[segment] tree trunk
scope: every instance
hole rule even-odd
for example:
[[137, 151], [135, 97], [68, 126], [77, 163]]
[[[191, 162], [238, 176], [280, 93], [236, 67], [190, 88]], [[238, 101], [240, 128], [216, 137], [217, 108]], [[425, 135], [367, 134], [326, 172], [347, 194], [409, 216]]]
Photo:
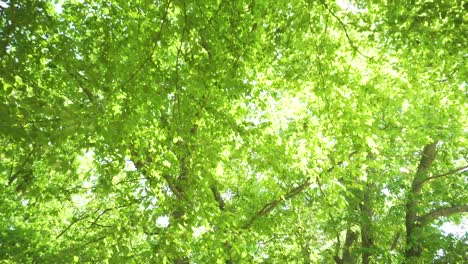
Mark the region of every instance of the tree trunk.
[[372, 230], [372, 220], [373, 212], [372, 208], [371, 201], [372, 184], [367, 184], [364, 195], [363, 201], [360, 205], [361, 217], [361, 227], [360, 225], [361, 233], [361, 238], [362, 258], [362, 263], [367, 264], [370, 262], [370, 258], [372, 254], [371, 251], [374, 245], [373, 235]]
[[411, 191], [408, 195], [408, 200], [406, 206], [406, 219], [405, 223], [406, 231], [406, 250], [405, 255], [408, 259], [421, 256], [422, 251], [421, 237], [422, 233], [422, 226], [417, 222], [418, 216], [417, 212], [418, 208], [419, 197], [422, 188], [422, 184], [427, 177], [427, 172], [435, 159], [437, 142], [425, 146], [422, 155], [417, 171], [412, 183]]
[[345, 243], [344, 243], [342, 256], [340, 259], [340, 257], [336, 255], [333, 257], [336, 263], [339, 264], [352, 264], [356, 262], [351, 254], [351, 250], [350, 249], [353, 243], [356, 239], [357, 238], [357, 234], [349, 228], [348, 228], [346, 232]]

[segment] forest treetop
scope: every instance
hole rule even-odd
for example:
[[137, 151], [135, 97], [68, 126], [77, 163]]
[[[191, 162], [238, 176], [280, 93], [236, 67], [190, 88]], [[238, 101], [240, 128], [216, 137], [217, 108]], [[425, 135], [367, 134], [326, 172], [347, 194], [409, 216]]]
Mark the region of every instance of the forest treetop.
[[166, 1], [9, 1], [0, 1], [0, 187], [0, 260], [6, 263], [409, 263], [461, 263], [467, 258], [468, 238], [444, 233], [440, 228], [445, 222], [465, 223], [468, 209], [467, 175], [468, 157], [468, 103], [466, 55], [466, 2], [453, 0], [431, 1], [228, 1], [224, 0]]

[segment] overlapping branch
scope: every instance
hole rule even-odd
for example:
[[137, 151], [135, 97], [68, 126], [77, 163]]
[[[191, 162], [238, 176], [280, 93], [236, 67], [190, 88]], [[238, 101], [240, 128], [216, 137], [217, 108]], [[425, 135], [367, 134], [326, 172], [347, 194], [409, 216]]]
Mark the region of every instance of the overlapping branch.
[[78, 73], [73, 72], [69, 70], [65, 69], [66, 72], [78, 83], [80, 87], [83, 91], [87, 97], [90, 101], [92, 104], [94, 101], [94, 96], [92, 92], [87, 87], [86, 89], [86, 84], [80, 79], [82, 79], [87, 82], [89, 81], [87, 78]]

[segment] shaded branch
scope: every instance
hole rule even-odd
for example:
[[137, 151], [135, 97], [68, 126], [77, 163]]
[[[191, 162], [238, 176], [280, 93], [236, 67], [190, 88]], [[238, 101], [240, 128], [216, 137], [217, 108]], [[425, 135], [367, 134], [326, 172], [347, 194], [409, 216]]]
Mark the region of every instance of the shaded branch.
[[460, 206], [446, 207], [437, 209], [426, 214], [420, 217], [419, 220], [422, 225], [424, 225], [440, 217], [443, 217], [452, 215], [458, 213], [464, 212], [468, 212], [468, 205], [458, 205]]
[[399, 231], [395, 234], [395, 238], [394, 236], [392, 244], [390, 248], [391, 251], [395, 249], [397, 247], [401, 234], [401, 232]]
[[267, 204], [254, 214], [254, 216], [243, 226], [242, 227], [243, 229], [247, 229], [251, 227], [256, 220], [260, 217], [266, 215], [282, 202], [282, 199], [277, 199]]
[[363, 197], [363, 201], [358, 206], [360, 210], [361, 214], [360, 228], [361, 230], [361, 245], [362, 253], [361, 251], [362, 260], [362, 264], [370, 264], [371, 256], [373, 255], [372, 250], [374, 247], [374, 227], [372, 219], [373, 219], [374, 211], [372, 207], [372, 197], [371, 197], [373, 189], [376, 185], [368, 182], [365, 188]]
[[339, 253], [341, 248], [341, 242], [340, 235], [338, 232], [336, 235], [337, 243], [335, 249], [335, 254], [337, 257]]
[[213, 57], [212, 54], [210, 47], [209, 47], [207, 42], [202, 38], [200, 42], [200, 44], [205, 51], [206, 51], [208, 55], [208, 59], [210, 63], [211, 62]]
[[301, 192], [306, 188], [311, 185], [312, 181], [311, 178], [307, 178], [302, 184], [291, 190], [283, 197], [286, 199], [290, 199], [297, 195]]
[[172, 179], [171, 178], [168, 174], [162, 174], [163, 177], [167, 183], [169, 188], [174, 195], [179, 199], [183, 199], [184, 197], [184, 193], [182, 189], [175, 184], [174, 184]]
[[21, 168], [19, 169], [13, 174], [14, 163], [13, 162], [11, 163], [9, 179], [8, 180], [8, 186], [11, 186], [14, 181], [18, 178], [21, 173], [25, 172], [25, 169], [26, 165], [32, 161], [32, 157], [34, 153], [34, 148], [24, 157], [24, 161], [17, 167]]
[[113, 226], [108, 225], [104, 225], [97, 223], [91, 222], [93, 221], [87, 221], [88, 223], [93, 224], [94, 223], [94, 225], [102, 228], [109, 228]]
[[356, 240], [358, 236], [358, 234], [350, 229], [348, 229], [346, 233], [345, 242], [343, 252], [343, 259], [344, 263], [352, 263], [352, 258], [350, 250], [351, 246]]
[[[66, 73], [70, 75], [79, 85], [79, 86], [83, 91], [90, 101], [91, 102], [93, 103], [94, 101], [94, 96], [92, 92], [87, 88], [85, 84], [81, 79], [83, 79], [87, 82], [89, 81], [87, 78], [78, 73], [72, 72], [66, 69], [65, 68]], [[57, 67], [55, 64], [52, 64], [52, 66]]]
[[[325, 193], [323, 190], [323, 185], [320, 178], [320, 175], [319, 175], [317, 176], [316, 177], [316, 181], [318, 185], [318, 188], [320, 193], [323, 198], [324, 202], [328, 206], [330, 206], [330, 202], [329, 202]], [[332, 166], [327, 170], [327, 173], [329, 173], [337, 166], [339, 166], [343, 164], [344, 162], [344, 160], [343, 160]], [[329, 217], [333, 223], [337, 223], [330, 211], [327, 212], [329, 213], [327, 213]], [[350, 153], [349, 152], [348, 158], [350, 158], [358, 152], [359, 151], [355, 150]], [[337, 236], [337, 240], [339, 244], [340, 243], [340, 239], [338, 234]]]
[[334, 254], [333, 258], [337, 264], [343, 264], [343, 261], [339, 256], [335, 255]]
[[215, 184], [212, 184], [210, 187], [210, 189], [212, 192], [220, 210], [224, 210], [225, 204], [225, 203]]
[[422, 184], [428, 181], [443, 177], [455, 174], [460, 172], [461, 173], [468, 170], [468, 165], [462, 167], [455, 169], [454, 169], [446, 173], [433, 176], [429, 177], [426, 178], [419, 183], [420, 184]]

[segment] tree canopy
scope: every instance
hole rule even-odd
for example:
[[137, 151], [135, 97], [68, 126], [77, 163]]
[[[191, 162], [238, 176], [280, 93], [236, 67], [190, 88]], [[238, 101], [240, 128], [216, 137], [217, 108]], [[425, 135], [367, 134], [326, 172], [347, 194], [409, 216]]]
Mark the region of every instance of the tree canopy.
[[468, 236], [449, 234], [440, 229], [446, 223], [467, 223], [468, 119], [466, 1], [457, 0], [421, 1], [306, 0], [277, 1], [255, 0], [144, 0], [80, 1], [10, 0], [0, 2], [0, 263], [423, 263], [463, 263], [468, 257]]

